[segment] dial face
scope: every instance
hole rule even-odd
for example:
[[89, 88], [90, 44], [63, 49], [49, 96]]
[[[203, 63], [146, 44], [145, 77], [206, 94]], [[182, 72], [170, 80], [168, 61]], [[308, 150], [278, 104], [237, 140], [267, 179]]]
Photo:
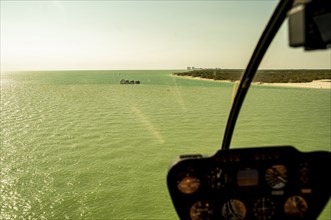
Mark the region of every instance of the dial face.
[[284, 211], [286, 215], [296, 217], [303, 218], [308, 208], [308, 205], [306, 201], [303, 197], [299, 196], [290, 196], [286, 201], [284, 205]]
[[269, 186], [273, 188], [274, 189], [280, 189], [284, 187], [286, 185], [287, 181], [287, 170], [285, 166], [283, 165], [274, 165], [266, 170], [265, 176], [265, 180]]
[[242, 220], [246, 217], [247, 211], [245, 206], [244, 203], [239, 200], [235, 199], [231, 199], [225, 203], [224, 204], [222, 208], [222, 216], [223, 216], [225, 220]]
[[194, 177], [188, 176], [186, 177], [185, 177], [179, 182], [177, 186], [180, 192], [187, 194], [191, 194], [195, 192], [200, 186], [200, 180]]
[[274, 218], [276, 208], [274, 203], [271, 199], [263, 197], [259, 199], [254, 203], [253, 212], [254, 210], [254, 215], [257, 219], [262, 220], [269, 220]]
[[210, 187], [215, 190], [219, 190], [223, 188], [227, 183], [231, 182], [231, 181], [227, 173], [224, 172], [224, 170], [218, 167], [217, 167], [209, 171], [209, 172], [207, 176], [207, 181]]
[[192, 220], [208, 220], [213, 218], [214, 213], [213, 209], [210, 204], [209, 202], [203, 201], [198, 201], [191, 207], [190, 212], [190, 216]]

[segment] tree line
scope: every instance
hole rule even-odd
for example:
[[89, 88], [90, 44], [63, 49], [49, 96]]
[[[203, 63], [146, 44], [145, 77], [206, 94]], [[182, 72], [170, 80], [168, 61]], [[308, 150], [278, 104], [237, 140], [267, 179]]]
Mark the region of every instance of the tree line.
[[[274, 70], [268, 69], [270, 70], [258, 70], [252, 82], [269, 83], [293, 83], [310, 82], [314, 80], [331, 79], [331, 70], [327, 69], [302, 69]], [[201, 69], [199, 70], [194, 70], [185, 72], [181, 72], [173, 73], [174, 75], [183, 76], [197, 77], [209, 79], [220, 80], [226, 80], [233, 81], [240, 80], [242, 74], [243, 74], [244, 70], [240, 69]]]

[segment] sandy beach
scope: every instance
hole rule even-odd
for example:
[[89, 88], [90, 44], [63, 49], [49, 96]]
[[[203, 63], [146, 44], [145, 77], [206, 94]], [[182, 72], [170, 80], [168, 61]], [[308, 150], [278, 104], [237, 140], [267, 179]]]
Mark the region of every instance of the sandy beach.
[[[252, 85], [261, 86], [268, 86], [287, 87], [307, 88], [322, 89], [331, 89], [331, 79], [325, 79], [321, 80], [313, 80], [312, 82], [300, 83], [267, 83], [253, 82]], [[195, 80], [205, 80], [217, 82], [233, 83], [235, 83], [230, 81], [224, 80], [217, 80], [202, 78], [198, 77], [182, 76], [175, 76], [178, 77], [187, 78]]]
[[290, 87], [308, 88], [323, 89], [331, 89], [331, 80], [329, 79], [325, 79], [321, 80], [313, 80], [312, 82], [302, 83], [252, 83], [255, 85], [264, 85], [273, 86]]

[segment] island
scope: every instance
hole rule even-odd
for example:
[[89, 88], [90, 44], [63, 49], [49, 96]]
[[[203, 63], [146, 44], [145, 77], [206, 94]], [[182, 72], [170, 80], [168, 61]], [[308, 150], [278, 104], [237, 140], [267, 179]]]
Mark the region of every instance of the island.
[[[262, 70], [258, 70], [253, 80], [253, 85], [268, 85], [297, 87], [316, 88], [324, 88], [331, 89], [331, 69], [264, 69]], [[201, 69], [193, 70], [182, 72], [176, 72], [172, 74], [176, 76], [189, 77], [195, 79], [204, 79], [216, 81], [229, 82], [235, 82], [239, 80], [244, 71], [243, 69], [218, 69]]]

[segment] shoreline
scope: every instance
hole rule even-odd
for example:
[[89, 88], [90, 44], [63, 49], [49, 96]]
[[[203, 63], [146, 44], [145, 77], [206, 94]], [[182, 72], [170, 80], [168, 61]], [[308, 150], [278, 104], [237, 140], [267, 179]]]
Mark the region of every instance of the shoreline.
[[321, 80], [313, 80], [312, 82], [294, 83], [253, 83], [253, 85], [261, 85], [283, 87], [287, 87], [304, 88], [323, 89], [331, 89], [331, 80], [329, 79], [325, 79]]
[[[323, 79], [321, 80], [313, 80], [312, 82], [292, 83], [266, 83], [256, 82], [252, 82], [252, 85], [259, 86], [272, 86], [279, 87], [304, 88], [323, 89], [331, 89], [331, 79]], [[183, 76], [171, 75], [175, 77], [190, 79], [195, 80], [203, 80], [215, 82], [230, 83], [235, 83], [240, 81], [235, 81], [235, 82], [228, 80], [218, 80], [203, 78], [199, 77]]]

